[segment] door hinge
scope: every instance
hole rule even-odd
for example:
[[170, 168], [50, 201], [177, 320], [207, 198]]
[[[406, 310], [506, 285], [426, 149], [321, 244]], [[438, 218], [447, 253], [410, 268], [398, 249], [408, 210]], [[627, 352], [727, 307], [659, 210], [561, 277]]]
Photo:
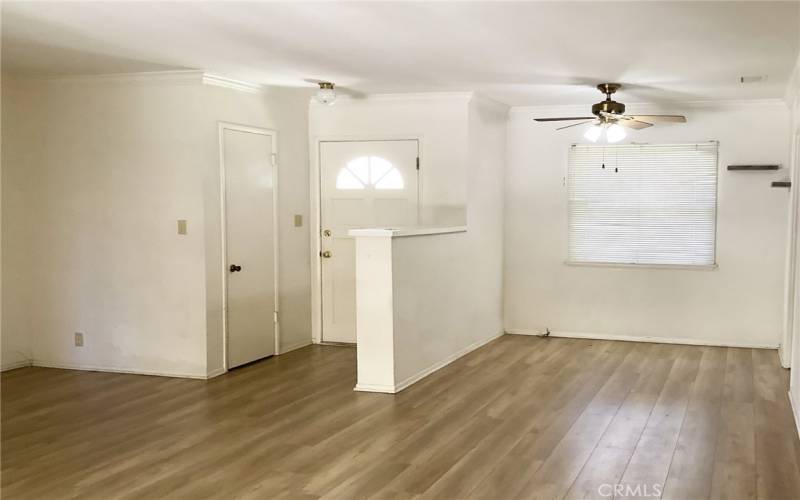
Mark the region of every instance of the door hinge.
[[277, 164], [277, 153], [272, 153], [271, 156], [271, 162], [273, 167], [275, 167]]
[[278, 323], [279, 319], [278, 318], [278, 311], [274, 311], [274, 323]]
[[417, 157], [416, 160], [416, 169], [419, 170], [420, 170], [420, 157]]

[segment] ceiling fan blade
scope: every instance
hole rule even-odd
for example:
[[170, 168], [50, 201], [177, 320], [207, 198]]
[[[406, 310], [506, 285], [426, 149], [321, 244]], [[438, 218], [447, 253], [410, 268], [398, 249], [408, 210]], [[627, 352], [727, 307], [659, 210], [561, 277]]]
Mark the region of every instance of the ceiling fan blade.
[[615, 122], [621, 126], [637, 130], [653, 126], [653, 124], [638, 120], [630, 118], [631, 117], [625, 117], [629, 119], [620, 119]]
[[534, 118], [535, 121], [542, 122], [562, 121], [581, 120], [593, 120], [597, 117], [594, 116], [590, 117], [570, 117], [548, 118]]
[[632, 118], [638, 120], [649, 122], [663, 122], [682, 123], [686, 123], [686, 117], [682, 115], [626, 115]]
[[564, 126], [558, 128], [555, 130], [562, 130], [564, 129], [582, 125], [593, 122], [595, 120], [588, 120], [590, 121], [585, 121]]

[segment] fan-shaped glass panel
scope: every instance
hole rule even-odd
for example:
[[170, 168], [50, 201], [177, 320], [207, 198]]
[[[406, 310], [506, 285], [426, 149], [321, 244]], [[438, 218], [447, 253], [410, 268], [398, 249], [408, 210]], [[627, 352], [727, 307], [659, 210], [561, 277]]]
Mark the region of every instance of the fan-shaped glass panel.
[[374, 185], [384, 176], [391, 170], [393, 170], [393, 165], [388, 161], [382, 158], [378, 157], [370, 157], [370, 180], [372, 185]]
[[364, 189], [368, 186], [383, 190], [404, 190], [404, 181], [401, 173], [392, 163], [383, 158], [373, 156], [367, 157], [357, 157], [350, 161], [339, 172], [337, 176], [336, 187], [341, 190]]
[[392, 168], [374, 184], [376, 189], [391, 190], [400, 190], [404, 188], [404, 182], [400, 172], [396, 168]]
[[343, 190], [364, 189], [365, 187], [363, 183], [346, 167], [341, 169], [337, 176], [336, 185], [336, 189]]
[[369, 157], [360, 157], [355, 159], [348, 162], [346, 168], [352, 172], [361, 182], [362, 184], [366, 185], [370, 185], [369, 169]]

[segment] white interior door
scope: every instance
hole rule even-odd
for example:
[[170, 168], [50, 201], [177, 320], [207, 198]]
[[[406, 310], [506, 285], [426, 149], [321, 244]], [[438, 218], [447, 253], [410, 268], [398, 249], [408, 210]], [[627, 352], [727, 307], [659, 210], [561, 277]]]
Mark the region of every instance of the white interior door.
[[322, 340], [329, 342], [355, 343], [355, 254], [354, 241], [347, 233], [350, 229], [379, 227], [386, 228], [412, 227], [417, 225], [418, 211], [418, 156], [419, 148], [417, 140], [397, 140], [393, 141], [364, 141], [324, 142], [320, 143], [322, 313]]
[[222, 155], [225, 175], [226, 278], [227, 364], [231, 368], [275, 354], [276, 322], [276, 301], [275, 176], [273, 160], [273, 135], [246, 128], [227, 128], [223, 126], [221, 130]]

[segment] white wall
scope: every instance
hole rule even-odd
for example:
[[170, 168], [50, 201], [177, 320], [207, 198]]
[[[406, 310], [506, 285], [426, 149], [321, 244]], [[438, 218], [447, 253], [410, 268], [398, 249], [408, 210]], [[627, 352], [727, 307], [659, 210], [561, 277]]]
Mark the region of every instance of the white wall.
[[[421, 213], [420, 226], [451, 226], [464, 225], [466, 221], [466, 179], [464, 173], [468, 152], [468, 104], [472, 97], [470, 93], [433, 93], [429, 94], [382, 95], [359, 99], [341, 98], [331, 107], [312, 101], [309, 111], [309, 142], [311, 173], [310, 184], [312, 193], [319, 193], [319, 140], [366, 140], [407, 138], [420, 140]], [[319, 275], [319, 259], [312, 263], [312, 306], [314, 339], [319, 339], [321, 332], [320, 300], [321, 292], [316, 288], [319, 283], [314, 277]], [[318, 230], [320, 207], [311, 205], [311, 232]], [[319, 238], [312, 240], [311, 255], [317, 255], [319, 251]]]
[[[581, 267], [564, 265], [567, 249], [566, 189], [563, 184], [569, 143], [582, 142], [582, 127], [556, 132], [554, 125], [533, 122], [534, 116], [557, 116], [581, 110], [572, 108], [516, 108], [511, 111], [508, 135], [508, 165], [506, 170], [505, 263], [505, 326], [508, 331], [525, 333], [550, 331], [611, 336], [627, 336], [734, 345], [777, 346], [781, 337], [788, 190], [770, 188], [770, 181], [785, 177], [786, 170], [770, 173], [726, 171], [727, 164], [758, 163], [779, 163], [788, 167], [789, 115], [783, 102], [702, 105], [675, 111], [686, 114], [689, 124], [659, 126], [629, 134], [629, 141], [670, 143], [720, 140], [717, 228], [717, 269], [712, 271], [639, 268]], [[629, 112], [664, 112], [653, 108], [630, 106]]]
[[474, 98], [468, 105], [468, 153], [463, 172], [467, 188], [467, 231], [462, 233], [394, 238], [392, 250], [394, 287], [395, 377], [399, 384], [462, 354], [502, 333], [503, 187], [506, 141], [506, 108], [480, 98]]
[[35, 143], [32, 138], [37, 134], [31, 120], [22, 119], [31, 112], [25, 109], [24, 92], [17, 86], [8, 84], [8, 80], [4, 78], [2, 84], [2, 122], [0, 126], [2, 130], [2, 165], [0, 185], [2, 189], [1, 226], [2, 230], [1, 249], [3, 275], [1, 283], [12, 282], [17, 283], [13, 290], [2, 287], [2, 306], [3, 314], [0, 320], [0, 350], [2, 354], [1, 368], [8, 369], [28, 364], [31, 357], [31, 341], [28, 310], [30, 291], [29, 283], [24, 277], [30, 267], [28, 252], [31, 227], [20, 217], [14, 215], [23, 212], [31, 188], [30, 179], [23, 168], [9, 168], [9, 164], [21, 164], [32, 161], [40, 154], [40, 148], [27, 148], [26, 144]]
[[[458, 219], [432, 218], [421, 225], [463, 225], [467, 220], [467, 231], [461, 233], [398, 237], [392, 239], [392, 283], [395, 380], [400, 387], [502, 333], [502, 287], [503, 175], [506, 141], [506, 107], [468, 95], [431, 95], [385, 96], [373, 99], [347, 101], [328, 107], [312, 105], [310, 119], [312, 150], [316, 148], [315, 140], [332, 137], [358, 139], [401, 136], [422, 138], [423, 203], [429, 208], [466, 203], [466, 214]], [[359, 338], [370, 333], [358, 331]]]
[[[277, 130], [279, 163], [278, 168], [279, 271], [280, 352], [284, 353], [311, 343], [310, 279], [308, 171], [308, 110], [309, 92], [305, 90], [271, 89], [265, 94], [249, 94], [214, 86], [203, 86], [202, 91], [204, 117], [202, 122], [201, 141], [204, 164], [203, 188], [205, 193], [205, 234], [206, 296], [208, 339], [208, 368], [211, 373], [222, 369], [222, 282], [219, 270], [221, 256], [220, 239], [220, 206], [218, 122], [223, 121]], [[303, 227], [294, 227], [294, 214], [303, 215]]]
[[466, 185], [463, 169], [467, 156], [467, 106], [472, 94], [459, 93], [451, 94], [439, 94], [399, 95], [375, 96], [363, 99], [341, 99], [332, 106], [324, 106], [312, 101], [309, 122], [312, 156], [312, 161], [316, 161], [317, 141], [324, 140], [419, 138], [421, 143], [421, 185], [422, 225], [431, 226], [463, 225], [465, 221]]
[[[198, 376], [205, 376], [205, 312], [202, 231], [192, 229], [203, 217], [202, 177], [196, 174], [198, 138], [194, 125], [201, 117], [200, 86], [19, 81], [20, 90], [21, 122], [35, 129], [26, 142], [15, 147], [38, 154], [34, 161], [4, 162], [4, 176], [25, 175], [29, 187], [16, 210], [4, 211], [4, 216], [28, 227], [25, 264], [6, 254], [5, 269], [24, 269], [16, 277], [4, 275], [4, 301], [14, 296], [22, 282], [31, 289], [22, 319], [27, 323], [10, 327], [30, 336], [35, 364], [92, 367]], [[188, 218], [191, 229], [186, 237], [176, 236], [175, 219]], [[86, 346], [77, 349], [73, 344], [73, 332], [84, 332]], [[4, 241], [15, 241], [14, 227], [4, 226]]]
[[[308, 315], [308, 263], [294, 254], [308, 251], [307, 228], [292, 228], [290, 213], [307, 214], [306, 188], [307, 132], [305, 120], [307, 96], [291, 92], [255, 96], [179, 78], [81, 79], [3, 82], [3, 119], [25, 134], [3, 136], [3, 267], [20, 271], [3, 275], [3, 358], [18, 336], [28, 339], [35, 364], [106, 369], [203, 377], [221, 368], [221, 295], [219, 247], [219, 161], [217, 120], [226, 120], [278, 130], [281, 184], [279, 188], [282, 285], [288, 294], [279, 298], [285, 310], [285, 347], [310, 340], [310, 322], [298, 319]], [[85, 333], [85, 347], [75, 348], [72, 340], [76, 330]], [[188, 219], [188, 235], [177, 235], [176, 220]]]

